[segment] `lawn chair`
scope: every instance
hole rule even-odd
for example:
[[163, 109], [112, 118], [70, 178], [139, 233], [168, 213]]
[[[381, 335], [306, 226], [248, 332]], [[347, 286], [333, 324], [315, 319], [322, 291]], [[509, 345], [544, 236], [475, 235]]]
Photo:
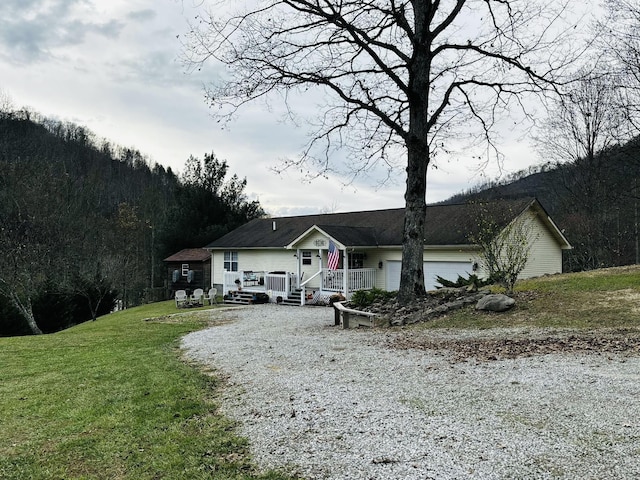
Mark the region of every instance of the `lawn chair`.
[[175, 294], [176, 307], [179, 308], [182, 306], [186, 306], [188, 298], [185, 290], [177, 290]]
[[217, 293], [217, 289], [215, 288], [210, 288], [208, 292], [208, 293], [203, 296], [203, 303], [208, 301], [209, 305], [211, 305], [215, 303], [216, 305], [217, 303], [217, 298], [216, 300]]
[[199, 288], [196, 288], [190, 298], [192, 304], [196, 304], [203, 305], [203, 299], [204, 293], [203, 289]]

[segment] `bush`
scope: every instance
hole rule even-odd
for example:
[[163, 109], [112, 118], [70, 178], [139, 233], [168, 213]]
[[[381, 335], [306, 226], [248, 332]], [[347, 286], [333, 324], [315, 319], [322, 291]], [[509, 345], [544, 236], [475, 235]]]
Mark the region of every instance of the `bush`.
[[350, 301], [357, 307], [366, 307], [372, 304], [377, 301], [384, 301], [396, 299], [397, 294], [396, 290], [391, 292], [382, 290], [377, 288], [375, 288], [371, 290], [359, 290], [353, 293]]
[[491, 278], [487, 279], [480, 279], [476, 274], [470, 274], [468, 278], [465, 278], [459, 275], [457, 280], [454, 282], [443, 278], [439, 276], [436, 277], [437, 282], [443, 286], [441, 287], [455, 288], [459, 288], [469, 286], [473, 286], [476, 288], [480, 288], [494, 283], [494, 279]]

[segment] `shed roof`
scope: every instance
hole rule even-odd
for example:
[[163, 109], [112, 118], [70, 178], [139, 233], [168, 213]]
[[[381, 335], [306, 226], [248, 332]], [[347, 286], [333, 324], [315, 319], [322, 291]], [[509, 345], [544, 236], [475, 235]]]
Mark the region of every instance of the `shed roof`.
[[[347, 247], [401, 246], [402, 242], [404, 223], [404, 208], [381, 210], [256, 219], [238, 228], [209, 244], [206, 248], [213, 249], [285, 248], [312, 227], [316, 226]], [[446, 246], [467, 245], [471, 243], [470, 238], [479, 229], [478, 215], [482, 212], [486, 215], [490, 215], [498, 225], [505, 226], [529, 208], [534, 207], [544, 213], [543, 219], [554, 230], [555, 226], [537, 200], [533, 198], [524, 198], [515, 200], [501, 200], [484, 203], [473, 203], [442, 205], [432, 205], [427, 207], [424, 240], [426, 246]], [[558, 230], [556, 236], [559, 242], [569, 244]]]
[[207, 249], [201, 248], [187, 248], [180, 251], [164, 259], [165, 262], [203, 262], [211, 259], [211, 255]]

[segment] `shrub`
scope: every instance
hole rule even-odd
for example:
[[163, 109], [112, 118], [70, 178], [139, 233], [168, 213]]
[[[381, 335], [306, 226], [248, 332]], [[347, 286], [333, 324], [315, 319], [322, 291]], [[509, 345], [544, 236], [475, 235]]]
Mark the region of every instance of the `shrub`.
[[494, 283], [494, 281], [492, 278], [486, 279], [480, 279], [476, 274], [470, 274], [468, 278], [465, 278], [459, 275], [458, 274], [458, 279], [454, 282], [443, 278], [439, 276], [436, 277], [437, 282], [443, 286], [441, 287], [458, 288], [468, 286], [473, 286], [476, 288], [480, 288], [484, 286], [490, 285]]
[[397, 291], [387, 291], [377, 288], [370, 290], [359, 290], [353, 293], [350, 300], [355, 306], [360, 308], [369, 306], [377, 301], [385, 301], [395, 299], [397, 295]]

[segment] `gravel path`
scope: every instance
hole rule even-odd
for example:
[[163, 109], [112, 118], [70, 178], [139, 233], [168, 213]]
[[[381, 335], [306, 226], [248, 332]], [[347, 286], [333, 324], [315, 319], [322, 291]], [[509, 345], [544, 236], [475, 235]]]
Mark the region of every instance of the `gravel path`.
[[230, 381], [222, 400], [223, 413], [240, 422], [241, 433], [249, 438], [254, 459], [263, 468], [279, 468], [307, 479], [627, 479], [640, 478], [640, 358], [634, 356], [587, 354], [553, 354], [488, 362], [471, 360], [456, 363], [446, 350], [400, 350], [388, 348], [390, 337], [403, 334], [384, 330], [342, 330], [333, 326], [333, 310], [320, 307], [299, 308], [261, 305], [214, 314], [236, 320], [186, 336], [181, 344], [188, 357], [224, 372]]

